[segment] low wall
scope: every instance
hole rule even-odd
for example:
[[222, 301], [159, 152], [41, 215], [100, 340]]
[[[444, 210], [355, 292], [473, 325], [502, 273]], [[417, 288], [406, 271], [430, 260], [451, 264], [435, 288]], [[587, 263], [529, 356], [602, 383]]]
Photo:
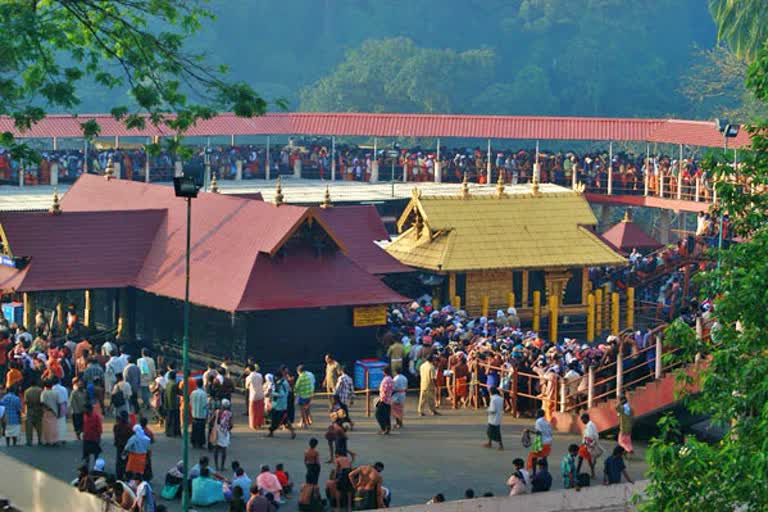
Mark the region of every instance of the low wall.
[[105, 512], [105, 502], [93, 495], [81, 493], [75, 488], [60, 480], [46, 473], [3, 454], [0, 454], [0, 496], [9, 499], [14, 507], [24, 512], [74, 511], [81, 512]]
[[418, 505], [385, 509], [391, 512], [516, 512], [520, 511], [553, 512], [567, 511], [576, 512], [596, 511], [601, 512], [624, 512], [633, 511], [638, 508], [632, 504], [632, 497], [636, 494], [642, 493], [646, 484], [645, 480], [634, 484], [623, 484], [607, 486], [598, 485], [577, 491], [573, 490], [564, 490], [510, 497], [478, 498], [470, 500], [462, 500], [430, 505]]

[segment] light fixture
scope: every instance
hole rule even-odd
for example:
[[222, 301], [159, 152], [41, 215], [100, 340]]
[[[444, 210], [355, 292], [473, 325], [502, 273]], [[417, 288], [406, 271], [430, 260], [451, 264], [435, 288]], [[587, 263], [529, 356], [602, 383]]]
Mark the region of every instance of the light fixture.
[[200, 187], [198, 185], [192, 177], [186, 176], [178, 176], [173, 178], [175, 195], [178, 197], [191, 198], [196, 198]]

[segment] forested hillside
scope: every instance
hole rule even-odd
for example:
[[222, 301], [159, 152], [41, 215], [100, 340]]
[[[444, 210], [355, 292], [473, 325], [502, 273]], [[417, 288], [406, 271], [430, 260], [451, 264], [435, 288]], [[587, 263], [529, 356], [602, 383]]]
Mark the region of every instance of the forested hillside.
[[[246, 80], [267, 98], [286, 98], [292, 110], [465, 112], [480, 113], [707, 117], [742, 106], [743, 87], [716, 89], [735, 65], [704, 52], [715, 45], [715, 27], [704, 0], [280, 0], [211, 0], [210, 5], [217, 15], [193, 42], [207, 54], [211, 64], [228, 63], [234, 78]], [[92, 110], [100, 108], [98, 97], [85, 106]]]

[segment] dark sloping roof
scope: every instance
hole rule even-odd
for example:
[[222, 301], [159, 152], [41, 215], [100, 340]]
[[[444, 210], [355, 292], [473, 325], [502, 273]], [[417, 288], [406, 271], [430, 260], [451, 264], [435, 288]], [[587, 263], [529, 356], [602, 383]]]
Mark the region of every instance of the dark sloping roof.
[[628, 252], [635, 248], [640, 249], [657, 248], [663, 245], [647, 234], [640, 225], [628, 219], [624, 219], [607, 229], [600, 237], [613, 246], [623, 251]]
[[347, 250], [346, 255], [358, 265], [368, 272], [374, 274], [383, 274], [409, 272], [414, 270], [401, 263], [378, 246], [374, 241], [388, 240], [389, 236], [374, 205], [350, 205], [325, 208], [315, 207], [312, 212], [325, 223], [343, 242]]
[[[253, 118], [243, 118], [225, 112], [206, 120], [200, 120], [185, 133], [190, 136], [284, 134], [372, 136], [399, 137], [441, 137], [569, 140], [642, 141], [719, 147], [722, 143], [722, 136], [710, 121], [663, 119], [545, 116], [391, 113], [364, 113], [280, 112]], [[143, 129], [128, 129], [108, 113], [71, 115], [65, 114], [50, 114], [23, 133], [17, 130], [11, 117], [0, 116], [0, 131], [8, 131], [20, 137], [82, 137], [81, 123], [92, 119], [99, 123], [101, 137], [174, 135], [175, 131], [163, 125], [156, 126], [149, 121]], [[749, 135], [742, 129], [737, 137], [728, 143], [733, 147], [749, 145]]]
[[366, 272], [342, 253], [338, 252], [319, 258], [308, 249], [287, 254], [283, 259], [272, 259], [261, 254], [254, 265], [246, 286], [243, 298], [237, 309], [241, 311], [254, 310], [321, 307], [348, 305], [365, 305], [407, 302], [409, 299], [391, 290], [378, 278]]
[[0, 267], [0, 289], [25, 291], [120, 287], [132, 286], [140, 272], [158, 231], [166, 216], [166, 210], [150, 209], [133, 211], [65, 212], [59, 215], [52, 215], [46, 212], [0, 212], [0, 222], [14, 256], [30, 256], [31, 260], [25, 268], [19, 271], [9, 267]]
[[239, 193], [225, 194], [245, 199], [256, 200], [263, 201], [263, 197], [262, 193], [257, 191], [258, 192], [249, 192]]

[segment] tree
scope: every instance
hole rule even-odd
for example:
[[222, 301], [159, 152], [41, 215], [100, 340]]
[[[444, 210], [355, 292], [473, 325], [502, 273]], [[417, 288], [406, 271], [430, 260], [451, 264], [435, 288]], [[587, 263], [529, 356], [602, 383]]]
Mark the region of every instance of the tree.
[[709, 0], [709, 7], [717, 26], [717, 39], [726, 41], [736, 54], [746, 58], [751, 61], [763, 47], [768, 39], [768, 12], [764, 0]]
[[[141, 127], [148, 121], [155, 124], [164, 123], [180, 134], [198, 119], [209, 117], [219, 108], [232, 111], [241, 116], [260, 115], [266, 110], [266, 102], [244, 82], [226, 81], [226, 66], [211, 67], [204, 62], [203, 55], [187, 51], [188, 41], [212, 15], [195, 1], [179, 0], [10, 0], [0, 3], [0, 114], [12, 116], [18, 129], [24, 131], [44, 117], [47, 110], [74, 111], [81, 103], [81, 89], [93, 85], [116, 92], [128, 91], [128, 101], [116, 101], [110, 112], [128, 127]], [[94, 122], [84, 122], [83, 127], [85, 137], [97, 135], [99, 128]], [[10, 133], [3, 134], [3, 144], [14, 144]], [[13, 149], [21, 151], [24, 146], [14, 145]]]
[[[705, 354], [706, 365], [696, 369], [695, 378], [699, 385], [698, 393], [684, 395], [685, 404], [693, 413], [709, 415], [712, 423], [726, 430], [726, 434], [713, 444], [680, 435], [679, 427], [671, 417], [660, 422], [661, 435], [651, 443], [648, 455], [650, 483], [642, 506], [643, 510], [731, 510], [760, 511], [768, 509], [768, 487], [764, 485], [768, 474], [768, 319], [768, 296], [765, 292], [768, 272], [768, 123], [746, 127], [751, 135], [751, 149], [742, 153], [736, 179], [728, 157], [716, 151], [702, 164], [713, 173], [720, 201], [713, 211], [718, 216], [728, 213], [733, 232], [744, 239], [741, 243], [717, 255], [721, 262], [716, 269], [701, 276], [707, 296], [715, 297], [714, 311], [718, 327], [713, 327], [711, 339], [699, 341], [690, 328], [680, 322], [673, 323], [666, 331], [667, 343], [681, 349], [673, 358], [691, 362], [696, 354]], [[758, 100], [768, 103], [768, 47], [756, 44], [747, 75], [747, 86]], [[693, 383], [694, 375], [681, 371], [678, 376], [681, 383]], [[733, 13], [724, 23], [733, 23], [740, 18]], [[728, 35], [736, 29], [725, 26], [720, 30]]]

